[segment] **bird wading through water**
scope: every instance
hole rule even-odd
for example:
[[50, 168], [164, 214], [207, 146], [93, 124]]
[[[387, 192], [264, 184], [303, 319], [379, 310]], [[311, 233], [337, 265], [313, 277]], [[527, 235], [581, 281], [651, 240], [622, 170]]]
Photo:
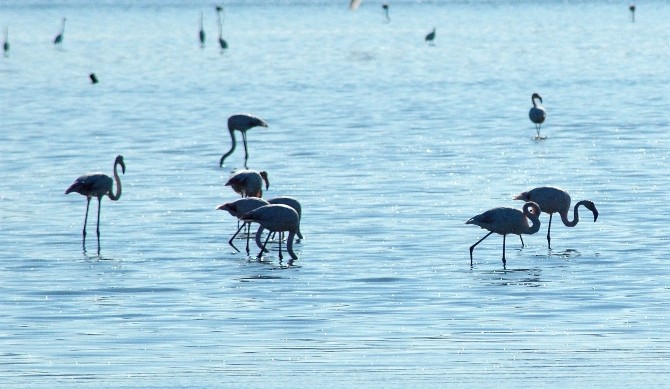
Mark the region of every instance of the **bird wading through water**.
[[[226, 203], [217, 207], [217, 210], [222, 210], [227, 211], [230, 215], [240, 219], [249, 212], [265, 205], [269, 205], [269, 202], [259, 198], [253, 197], [244, 198], [238, 199], [232, 202]], [[235, 250], [239, 251], [233, 243], [234, 239], [246, 225], [247, 228], [246, 251], [248, 255], [250, 252], [249, 244], [250, 222], [244, 222], [238, 229], [234, 235], [230, 238], [229, 243]]]
[[[103, 196], [107, 195], [111, 200], [116, 201], [120, 199], [122, 192], [121, 182], [117, 170], [117, 166], [121, 166], [123, 175], [126, 169], [123, 156], [118, 155], [115, 160], [113, 170], [114, 179], [102, 173], [91, 173], [78, 177], [75, 181], [64, 193], [67, 194], [74, 192], [86, 196], [87, 204], [83, 230], [83, 238], [85, 246], [87, 219], [91, 197], [97, 197], [98, 201], [98, 207], [97, 226], [96, 231], [99, 243], [100, 231], [100, 216], [101, 200]], [[116, 193], [112, 193], [113, 185], [114, 180], [116, 183]]]
[[431, 44], [433, 44], [436, 36], [436, 28], [433, 28], [433, 29], [430, 33], [425, 36], [425, 41]]
[[219, 27], [219, 37], [218, 39], [222, 54], [224, 50], [228, 48], [228, 46], [227, 42], [223, 39], [222, 34], [222, 23], [223, 17], [222, 19], [221, 13], [224, 9], [220, 6], [217, 6], [216, 8]]
[[205, 44], [206, 37], [203, 25], [203, 18], [204, 16], [202, 10], [200, 15], [200, 19], [199, 28], [200, 26], [199, 33], [199, 39], [201, 48], [204, 48]]
[[266, 171], [257, 172], [252, 170], [242, 170], [233, 174], [226, 183], [225, 186], [231, 186], [232, 189], [243, 197], [255, 197], [262, 198], [263, 191], [262, 189], [264, 181], [266, 188], [266, 190], [269, 189], [269, 182], [268, 175]]
[[531, 201], [538, 204], [542, 212], [550, 214], [547, 234], [548, 248], [551, 249], [551, 241], [550, 234], [552, 218], [554, 213], [558, 213], [564, 225], [568, 227], [575, 227], [579, 221], [578, 207], [583, 206], [591, 211], [594, 217], [594, 223], [597, 219], [599, 214], [594, 203], [589, 200], [582, 200], [575, 204], [573, 212], [573, 221], [568, 220], [568, 212], [570, 211], [571, 197], [566, 191], [555, 187], [539, 187], [515, 196], [513, 200]]
[[541, 124], [545, 121], [546, 115], [546, 110], [540, 105], [536, 104], [536, 99], [540, 100], [540, 104], [543, 102], [542, 97], [537, 93], [533, 93], [531, 98], [533, 106], [530, 110], [529, 115], [530, 120], [535, 124], [537, 134], [536, 139], [544, 139], [540, 136]]
[[228, 127], [232, 143], [230, 150], [221, 157], [220, 166], [222, 166], [226, 158], [234, 152], [237, 144], [234, 132], [237, 131], [241, 132], [245, 151], [245, 161], [244, 166], [247, 167], [248, 153], [247, 140], [247, 136], [246, 134], [249, 129], [256, 127], [268, 127], [268, 124], [263, 120], [255, 116], [247, 114], [237, 114], [229, 117], [228, 122]]
[[[287, 251], [293, 260], [299, 259], [293, 250], [293, 242], [299, 228], [299, 217], [295, 209], [283, 204], [270, 204], [256, 209], [244, 215], [241, 220], [248, 222], [254, 222], [259, 223], [261, 227], [272, 232], [288, 232], [286, 247]], [[258, 255], [258, 259], [260, 260], [270, 237], [269, 233]], [[283, 260], [282, 251], [282, 240], [280, 237], [279, 242], [279, 258]]]
[[[535, 203], [529, 202], [523, 205], [523, 211], [513, 208], [503, 207], [491, 209], [468, 220], [465, 224], [474, 224], [490, 232], [470, 247], [471, 267], [473, 262], [473, 252], [475, 247], [494, 232], [503, 236], [503, 252], [502, 261], [504, 266], [506, 265], [505, 252], [505, 240], [507, 234], [513, 234], [521, 236], [521, 234], [534, 234], [539, 230], [540, 226], [539, 213], [540, 215], [540, 207]], [[530, 218], [532, 225], [527, 224]]]
[[54, 39], [53, 42], [55, 45], [60, 46], [62, 45], [64, 34], [64, 28], [66, 19], [64, 16], [62, 19], [61, 29], [60, 31]]

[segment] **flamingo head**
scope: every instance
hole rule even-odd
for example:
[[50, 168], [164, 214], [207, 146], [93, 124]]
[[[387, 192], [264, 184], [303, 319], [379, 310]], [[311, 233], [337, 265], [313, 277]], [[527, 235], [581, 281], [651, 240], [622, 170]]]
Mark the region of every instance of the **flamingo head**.
[[536, 105], [535, 100], [536, 98], [539, 99], [540, 103], [543, 103], [542, 97], [537, 93], [533, 93], [531, 99], [533, 103], [533, 107], [534, 106]]
[[218, 210], [223, 210], [228, 212], [232, 215], [230, 216], [235, 216], [235, 214], [237, 211], [235, 205], [231, 203], [226, 203], [222, 205], [221, 205], [216, 208]]
[[118, 155], [115, 160], [114, 166], [115, 165], [117, 164], [121, 165], [123, 175], [125, 172], [126, 167], [124, 162], [124, 158], [122, 155]]
[[523, 192], [513, 197], [514, 200], [518, 200], [527, 201], [525, 202], [531, 201], [531, 197], [530, 192]]
[[266, 184], [266, 190], [270, 189], [269, 188], [269, 184], [268, 173], [265, 171], [264, 171], [259, 172], [259, 173], [265, 182]]
[[584, 206], [592, 212], [594, 216], [594, 221], [595, 223], [597, 219], [599, 215], [599, 214], [594, 203], [591, 201], [586, 200], [583, 204], [585, 205]]

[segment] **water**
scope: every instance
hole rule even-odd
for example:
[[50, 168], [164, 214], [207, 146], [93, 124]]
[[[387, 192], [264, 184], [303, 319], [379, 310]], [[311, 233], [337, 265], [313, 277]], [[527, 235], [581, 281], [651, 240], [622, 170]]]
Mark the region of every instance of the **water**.
[[[366, 1], [356, 13], [331, 2], [248, 2], [226, 5], [224, 35], [231, 48], [221, 55], [217, 46], [216, 15], [210, 2], [7, 2], [0, 5], [0, 25], [10, 27], [11, 54], [0, 60], [0, 173], [0, 309], [0, 375], [7, 386], [163, 387], [168, 386], [279, 387], [555, 386], [660, 386], [667, 381], [670, 355], [668, 206], [670, 51], [669, 4], [657, 0], [640, 4], [633, 24], [626, 5], [615, 2], [392, 2], [388, 25], [379, 4]], [[291, 195], [302, 201], [304, 240], [295, 246], [300, 259], [291, 265], [273, 252], [260, 262], [227, 246], [237, 222], [214, 207], [237, 197], [222, 183], [244, 163], [241, 147], [219, 169], [217, 160], [230, 147], [225, 120], [236, 112], [251, 112], [265, 119], [271, 127], [249, 131], [249, 168], [269, 171], [271, 185], [265, 197]], [[522, 207], [511, 195], [541, 185], [563, 186], [576, 200], [592, 199], [601, 213], [595, 224], [587, 213], [572, 230], [554, 220], [551, 251], [546, 247], [546, 214], [539, 234], [526, 237], [523, 250], [516, 236], [507, 240], [507, 269], [501, 265], [502, 238], [493, 235], [477, 247], [472, 268], [467, 249], [485, 233], [464, 221], [494, 206]], [[95, 200], [92, 207], [86, 252], [80, 242], [86, 200], [82, 196], [62, 194], [77, 176], [93, 170], [111, 174], [115, 155], [123, 153], [127, 165], [121, 201], [103, 200], [99, 255], [95, 241]], [[548, 114], [540, 142], [527, 116], [532, 91], [542, 94]], [[206, 47], [201, 50], [197, 41], [199, 11], [205, 10]], [[63, 16], [68, 16], [62, 50], [51, 45]], [[437, 26], [436, 46], [425, 45], [422, 37]], [[96, 86], [87, 81], [91, 71], [101, 80]]]

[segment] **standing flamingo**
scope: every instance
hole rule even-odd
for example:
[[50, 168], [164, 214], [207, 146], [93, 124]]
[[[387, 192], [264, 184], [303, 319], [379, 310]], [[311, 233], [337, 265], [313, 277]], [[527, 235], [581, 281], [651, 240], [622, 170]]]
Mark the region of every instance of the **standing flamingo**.
[[391, 20], [389, 14], [389, 4], [387, 3], [383, 3], [382, 6], [383, 9], [385, 14], [385, 19], [388, 24]]
[[[280, 204], [270, 204], [256, 209], [244, 215], [241, 220], [249, 222], [255, 222], [259, 223], [261, 227], [272, 232], [288, 232], [286, 247], [289, 254], [293, 260], [298, 259], [297, 255], [293, 252], [293, 241], [299, 227], [299, 217], [296, 211], [292, 208], [286, 205]], [[269, 233], [258, 255], [258, 259], [260, 260], [267, 244], [270, 235]], [[279, 241], [279, 259], [283, 259], [281, 247], [281, 238]]]
[[200, 21], [199, 27], [200, 25], [199, 34], [199, 39], [201, 47], [202, 48], [204, 48], [205, 42], [206, 37], [203, 25], [203, 13], [201, 10]]
[[565, 190], [553, 187], [538, 187], [526, 192], [524, 192], [514, 197], [515, 200], [531, 201], [537, 203], [540, 207], [541, 211], [550, 214], [547, 236], [549, 249], [551, 249], [550, 240], [550, 232], [553, 213], [558, 213], [564, 225], [568, 227], [575, 227], [579, 221], [579, 217], [578, 210], [579, 206], [583, 206], [592, 211], [594, 218], [594, 223], [598, 217], [598, 212], [595, 205], [592, 201], [586, 200], [579, 201], [574, 207], [573, 220], [571, 221], [568, 220], [568, 213], [570, 209], [571, 197]]
[[224, 9], [220, 6], [217, 6], [216, 8], [219, 27], [219, 37], [218, 39], [221, 50], [222, 53], [226, 48], [227, 50], [228, 46], [227, 42], [223, 39], [222, 34], [222, 18], [221, 13]]
[[430, 33], [425, 36], [425, 41], [431, 44], [431, 45], [434, 44], [434, 40], [436, 36], [436, 28], [433, 28], [433, 29]]
[[236, 114], [229, 117], [228, 122], [228, 127], [232, 142], [231, 149], [221, 157], [220, 166], [222, 166], [226, 157], [233, 153], [236, 147], [236, 140], [234, 132], [236, 130], [241, 132], [245, 151], [245, 168], [247, 167], [248, 153], [246, 132], [250, 129], [258, 126], [267, 128], [268, 124], [261, 119], [255, 116], [247, 114]]
[[633, 22], [635, 22], [635, 17], [636, 5], [634, 4], [630, 4], [629, 7], [629, 9], [631, 13], [631, 17]]
[[10, 46], [8, 39], [8, 27], [6, 27], [5, 30], [4, 38], [3, 47], [4, 56], [7, 57], [9, 52]]
[[537, 134], [536, 139], [544, 139], [540, 135], [541, 124], [545, 121], [546, 115], [546, 111], [543, 106], [537, 104], [535, 100], [538, 98], [541, 104], [543, 102], [542, 97], [537, 93], [533, 93], [531, 98], [533, 106], [529, 112], [529, 117], [532, 122], [535, 123], [536, 129]]
[[100, 219], [101, 198], [106, 195], [112, 200], [117, 201], [120, 199], [122, 191], [121, 182], [117, 170], [117, 166], [120, 165], [122, 169], [122, 173], [125, 174], [125, 165], [123, 156], [118, 155], [115, 160], [113, 170], [114, 180], [116, 183], [116, 193], [112, 193], [113, 181], [110, 177], [102, 173], [91, 173], [78, 177], [75, 181], [64, 193], [67, 194], [74, 192], [86, 196], [87, 204], [86, 213], [83, 230], [83, 239], [85, 243], [88, 212], [91, 198], [98, 197], [98, 206], [97, 227], [96, 231], [99, 242], [100, 232], [99, 225]]
[[[521, 236], [521, 234], [534, 234], [539, 230], [540, 226], [539, 213], [540, 215], [540, 208], [536, 203], [528, 202], [523, 207], [523, 212], [513, 208], [503, 207], [491, 209], [468, 220], [465, 224], [473, 224], [489, 231], [489, 233], [470, 247], [471, 267], [473, 259], [473, 251], [476, 246], [494, 232], [503, 235], [503, 254], [502, 261], [504, 266], [506, 265], [505, 252], [505, 240], [507, 234], [515, 234]], [[532, 226], [529, 226], [528, 219], [532, 222]]]
[[231, 186], [234, 191], [244, 197], [255, 197], [262, 198], [262, 191], [263, 181], [266, 185], [266, 190], [269, 189], [269, 182], [268, 175], [266, 171], [257, 172], [252, 170], [240, 170], [231, 176], [224, 186]]
[[[260, 207], [269, 204], [269, 202], [259, 198], [253, 197], [246, 197], [248, 198], [243, 198], [218, 206], [216, 210], [226, 210], [230, 215], [239, 219], [247, 213]], [[229, 243], [235, 250], [239, 251], [233, 243], [234, 239], [245, 226], [250, 227], [251, 222], [244, 222], [238, 229], [234, 235], [230, 238]], [[249, 231], [247, 231], [247, 236], [246, 251], [248, 255], [250, 253], [249, 244]]]
[[54, 38], [53, 43], [58, 46], [61, 46], [62, 44], [63, 39], [64, 35], [64, 30], [66, 18], [64, 17], [63, 16], [62, 21], [61, 29], [58, 35]]

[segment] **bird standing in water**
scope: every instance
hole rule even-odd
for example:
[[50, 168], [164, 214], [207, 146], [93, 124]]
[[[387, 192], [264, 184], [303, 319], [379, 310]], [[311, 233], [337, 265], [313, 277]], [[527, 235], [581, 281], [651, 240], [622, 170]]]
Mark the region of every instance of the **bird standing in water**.
[[54, 39], [53, 42], [56, 46], [62, 46], [63, 39], [64, 35], [64, 29], [66, 18], [64, 17], [63, 16], [62, 21], [61, 29], [60, 31]]
[[268, 124], [263, 120], [255, 116], [248, 114], [236, 114], [229, 117], [228, 122], [228, 128], [231, 138], [232, 144], [230, 150], [223, 155], [220, 160], [220, 166], [222, 166], [226, 158], [233, 153], [236, 148], [237, 143], [234, 131], [241, 131], [245, 152], [245, 169], [247, 166], [248, 155], [247, 138], [247, 131], [252, 128], [257, 127], [268, 127]]
[[6, 27], [5, 30], [3, 45], [3, 52], [5, 57], [7, 57], [9, 52], [10, 46], [8, 39], [8, 27]]
[[546, 115], [546, 110], [540, 105], [536, 104], [536, 99], [540, 100], [540, 104], [543, 102], [542, 97], [537, 93], [533, 93], [531, 98], [533, 106], [530, 110], [529, 115], [530, 120], [535, 124], [537, 134], [536, 139], [545, 139], [540, 136], [540, 131], [542, 123], [545, 121]]
[[436, 28], [433, 28], [433, 29], [430, 33], [425, 36], [425, 41], [431, 44], [432, 45], [434, 44], [434, 40], [436, 36]]
[[[274, 232], [288, 232], [286, 247], [287, 251], [293, 260], [299, 259], [293, 250], [293, 242], [299, 226], [299, 217], [296, 211], [292, 208], [286, 205], [280, 204], [270, 204], [256, 209], [244, 215], [241, 220], [248, 222], [254, 222], [259, 223], [261, 228]], [[258, 260], [262, 259], [262, 255], [269, 239], [270, 235], [269, 233], [258, 255]], [[279, 259], [283, 259], [281, 246], [282, 238], [279, 241]]]
[[[248, 198], [243, 198], [218, 206], [216, 210], [226, 210], [230, 215], [239, 219], [247, 213], [260, 207], [269, 204], [269, 202], [259, 198], [253, 197], [246, 197]], [[250, 227], [251, 222], [244, 222], [238, 229], [234, 235], [230, 238], [229, 243], [235, 250], [239, 251], [233, 243], [234, 239], [245, 226]], [[250, 254], [249, 243], [249, 229], [247, 230], [246, 249], [247, 254]]]
[[204, 48], [206, 37], [203, 25], [203, 18], [204, 16], [202, 10], [201, 12], [200, 18], [200, 22], [199, 27], [200, 25], [199, 34], [199, 39], [201, 48]]
[[232, 175], [225, 184], [225, 186], [231, 186], [234, 191], [244, 197], [255, 197], [262, 198], [263, 190], [262, 192], [263, 182], [265, 182], [266, 191], [269, 187], [269, 179], [266, 171], [257, 172], [252, 170], [240, 170]]
[[589, 200], [583, 200], [574, 205], [573, 221], [568, 220], [568, 213], [570, 209], [571, 197], [565, 190], [553, 187], [538, 187], [526, 192], [524, 192], [514, 197], [515, 200], [530, 201], [534, 202], [538, 204], [542, 212], [548, 213], [550, 216], [547, 235], [548, 246], [551, 250], [550, 238], [550, 234], [552, 218], [554, 213], [558, 213], [564, 225], [568, 227], [575, 227], [579, 221], [578, 207], [583, 206], [592, 211], [594, 218], [594, 223], [597, 219], [599, 214], [593, 202]]
[[223, 17], [222, 19], [221, 13], [224, 9], [220, 6], [217, 6], [216, 8], [219, 27], [219, 35], [218, 39], [221, 50], [222, 53], [226, 48], [227, 50], [228, 46], [227, 42], [223, 39], [222, 34], [222, 23]]
[[[513, 234], [521, 236], [521, 234], [534, 234], [539, 230], [540, 226], [539, 213], [540, 215], [540, 207], [535, 203], [529, 202], [523, 205], [523, 212], [513, 208], [503, 207], [491, 209], [468, 220], [465, 224], [472, 224], [477, 225], [490, 232], [470, 247], [471, 267], [473, 259], [473, 251], [475, 247], [494, 232], [503, 236], [503, 252], [502, 261], [504, 266], [506, 265], [505, 252], [505, 240], [507, 234]], [[527, 224], [530, 218], [532, 225]]]

